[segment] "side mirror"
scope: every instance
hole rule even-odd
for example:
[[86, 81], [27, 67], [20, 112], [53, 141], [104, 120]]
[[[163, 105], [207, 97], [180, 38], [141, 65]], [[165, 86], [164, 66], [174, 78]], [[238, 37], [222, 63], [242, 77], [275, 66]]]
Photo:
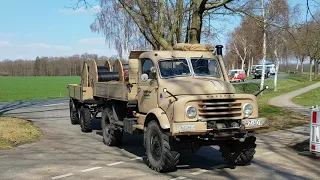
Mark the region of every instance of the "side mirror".
[[167, 93], [167, 89], [165, 87], [163, 90], [164, 93]]
[[269, 86], [267, 84], [265, 87], [256, 94], [254, 95], [257, 96], [262, 92], [267, 89], [269, 89]]
[[145, 82], [146, 81], [147, 81], [149, 77], [148, 76], [147, 74], [142, 74], [141, 76], [141, 80]]
[[156, 68], [155, 67], [151, 67], [150, 70], [154, 75], [156, 72]]

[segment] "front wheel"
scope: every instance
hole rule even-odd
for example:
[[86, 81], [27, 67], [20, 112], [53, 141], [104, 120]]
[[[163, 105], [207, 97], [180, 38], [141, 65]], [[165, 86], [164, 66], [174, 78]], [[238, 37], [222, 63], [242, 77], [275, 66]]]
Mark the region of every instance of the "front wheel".
[[147, 165], [152, 169], [158, 172], [168, 172], [176, 170], [176, 166], [179, 162], [180, 154], [179, 152], [173, 150], [170, 144], [169, 140], [170, 136], [160, 128], [159, 124], [155, 121], [151, 121], [148, 125], [147, 130], [145, 135], [146, 139], [146, 147], [147, 161]]

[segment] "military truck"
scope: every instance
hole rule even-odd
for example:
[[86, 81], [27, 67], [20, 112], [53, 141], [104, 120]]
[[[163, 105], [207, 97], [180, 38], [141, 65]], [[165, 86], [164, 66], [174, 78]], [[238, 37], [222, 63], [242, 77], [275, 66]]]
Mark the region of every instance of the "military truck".
[[68, 84], [70, 100], [70, 116], [72, 125], [80, 123], [81, 131], [86, 132], [92, 132], [92, 119], [101, 119], [101, 127], [104, 143], [109, 146], [116, 146], [121, 144], [124, 132], [131, 134], [136, 133], [143, 134], [143, 145], [146, 151], [146, 163], [152, 169], [158, 172], [166, 172], [175, 170], [182, 150], [197, 151], [201, 146], [218, 145], [225, 160], [230, 166], [245, 165], [251, 161], [255, 153], [256, 144], [255, 131], [259, 129], [267, 128], [266, 120], [258, 117], [258, 108], [256, 96], [251, 94], [236, 94], [235, 89], [229, 81], [222, 56], [222, 45], [214, 46], [198, 44], [176, 44], [172, 50], [166, 51], [131, 51], [129, 57], [128, 78], [124, 78], [124, 70], [121, 61], [116, 61], [112, 72], [110, 68], [110, 62], [106, 62], [104, 66], [97, 66], [94, 60], [84, 61], [81, 84]]

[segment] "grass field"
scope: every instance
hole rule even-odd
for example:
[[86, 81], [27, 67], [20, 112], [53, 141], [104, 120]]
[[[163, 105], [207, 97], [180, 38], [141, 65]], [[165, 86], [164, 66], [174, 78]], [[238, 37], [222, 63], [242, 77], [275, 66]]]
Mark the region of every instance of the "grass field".
[[67, 85], [73, 83], [80, 83], [80, 77], [61, 76], [57, 77], [49, 76], [51, 77], [0, 77], [0, 102], [4, 102], [22, 100], [39, 99], [54, 98], [63, 97], [67, 97], [68, 94], [67, 89]]
[[305, 106], [312, 106], [319, 105], [320, 107], [320, 88], [317, 88], [313, 90], [298, 96], [294, 98], [293, 97], [293, 102], [300, 105]]
[[23, 144], [36, 141], [42, 135], [42, 131], [37, 127], [36, 127], [29, 122], [29, 121], [11, 117], [0, 116], [0, 149], [6, 149], [14, 147]]
[[[316, 82], [311, 82], [307, 81], [303, 78], [302, 78], [297, 75], [290, 75], [289, 78], [283, 79], [278, 79], [278, 91], [273, 91], [274, 89], [273, 80], [265, 80], [265, 84], [269, 85], [269, 89], [263, 92], [263, 96], [258, 96], [259, 112], [259, 117], [265, 117], [269, 119], [269, 124], [270, 128], [268, 131], [279, 129], [285, 129], [301, 125], [308, 123], [309, 119], [308, 117], [297, 113], [281, 109], [281, 108], [273, 106], [267, 104], [268, 100], [274, 97], [305, 87]], [[259, 83], [249, 83], [247, 84], [238, 84], [234, 85], [238, 93], [239, 92], [250, 93], [252, 94], [259, 91]]]

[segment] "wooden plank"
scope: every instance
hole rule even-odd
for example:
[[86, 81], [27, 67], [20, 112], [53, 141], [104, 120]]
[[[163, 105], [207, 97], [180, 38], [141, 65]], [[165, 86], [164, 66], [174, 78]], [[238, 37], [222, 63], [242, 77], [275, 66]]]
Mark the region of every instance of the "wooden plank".
[[109, 81], [111, 82], [101, 82], [95, 83], [94, 88], [94, 96], [99, 97], [110, 99], [115, 99], [128, 101], [128, 90], [125, 84], [117, 82], [113, 82]]
[[82, 96], [82, 100], [91, 99], [93, 99], [93, 91], [92, 87], [83, 87], [82, 90], [82, 94], [83, 92]]
[[81, 86], [74, 86], [74, 98], [81, 100], [82, 100], [81, 97], [82, 93]]

